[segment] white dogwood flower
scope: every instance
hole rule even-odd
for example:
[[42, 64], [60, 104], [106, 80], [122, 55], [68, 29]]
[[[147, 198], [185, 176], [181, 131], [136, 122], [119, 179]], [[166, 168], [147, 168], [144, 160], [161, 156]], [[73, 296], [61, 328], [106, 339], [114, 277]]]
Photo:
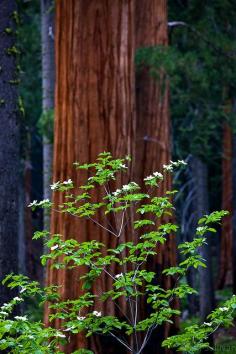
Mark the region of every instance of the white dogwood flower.
[[163, 175], [159, 172], [154, 172], [153, 175], [158, 178], [161, 179], [163, 179]]
[[16, 320], [27, 321], [27, 317], [25, 316], [16, 316], [14, 317]]
[[149, 177], [148, 175], [145, 179], [144, 177], [144, 181], [148, 181], [153, 179], [154, 178], [151, 174]]
[[36, 200], [35, 200], [29, 204], [28, 207], [38, 206], [36, 205], [38, 205], [38, 201]]
[[71, 184], [73, 183], [71, 179], [67, 179], [69, 180], [63, 182], [64, 185]]
[[83, 316], [79, 316], [78, 315], [77, 320], [82, 321], [86, 318]]
[[120, 274], [115, 275], [115, 278], [118, 278], [123, 277], [123, 273], [118, 273]]
[[220, 307], [219, 310], [223, 312], [226, 311], [230, 310], [229, 309], [228, 307]]
[[51, 185], [50, 186], [51, 190], [55, 190], [59, 188], [60, 185], [60, 181], [56, 181], [58, 182], [55, 182]]
[[211, 325], [212, 327], [212, 323], [210, 322], [204, 322], [203, 324], [210, 327]]

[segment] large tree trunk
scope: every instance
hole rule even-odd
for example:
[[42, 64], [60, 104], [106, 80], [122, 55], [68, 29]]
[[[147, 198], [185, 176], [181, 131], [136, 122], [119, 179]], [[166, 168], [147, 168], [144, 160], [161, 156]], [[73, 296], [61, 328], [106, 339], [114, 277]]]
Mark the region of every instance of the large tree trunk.
[[[196, 234], [196, 219], [194, 207], [195, 203], [194, 202], [194, 196], [196, 192], [195, 180], [193, 176], [194, 171], [193, 170], [191, 160], [191, 155], [187, 159], [189, 162], [188, 166], [186, 170], [186, 179], [185, 183], [182, 188], [184, 189], [187, 185], [187, 192], [184, 198], [184, 204], [182, 201], [182, 205], [181, 216], [182, 217], [181, 224], [181, 228], [183, 231], [183, 240], [181, 237], [181, 241], [192, 242]], [[187, 300], [188, 306], [187, 305], [189, 317], [195, 316], [198, 311], [198, 300], [195, 294], [193, 294], [188, 296]], [[198, 275], [196, 271], [192, 266], [188, 270], [186, 278], [187, 278], [188, 285], [197, 290], [198, 284], [197, 286], [198, 278], [197, 280]], [[183, 315], [184, 318], [184, 312]]]
[[233, 196], [232, 173], [232, 161], [233, 139], [232, 129], [230, 127], [227, 123], [224, 124], [223, 139], [223, 149], [222, 172], [222, 210], [227, 210], [231, 213], [224, 218], [222, 225], [220, 255], [220, 274], [219, 278], [218, 287], [222, 289], [226, 285], [232, 284], [232, 244], [233, 232], [232, 215], [233, 207], [232, 209]]
[[[12, 0], [1, 0], [0, 23], [0, 51], [1, 55], [0, 64], [1, 69], [0, 76], [0, 136], [0, 280], [9, 273], [18, 271], [18, 224], [19, 218], [18, 203], [19, 195], [18, 191], [19, 185], [19, 128], [17, 98], [18, 92], [16, 84], [17, 83], [16, 62], [16, 57], [14, 54], [14, 48], [16, 40], [15, 34], [16, 24], [14, 18], [14, 13], [17, 13], [17, 8], [16, 1]], [[0, 302], [5, 303], [12, 295], [11, 291], [0, 285]], [[13, 33], [7, 33], [6, 28], [11, 28]]]
[[[133, 155], [134, 127], [134, 102], [133, 98], [134, 86], [134, 0], [111, 1], [97, 0], [86, 1], [82, 0], [62, 0], [56, 2], [56, 101], [53, 180], [56, 181], [71, 178], [78, 184], [82, 183], [73, 167], [73, 162], [77, 161], [84, 162], [96, 160], [97, 154], [105, 150], [111, 151], [115, 157], [129, 154]], [[107, 235], [94, 225], [85, 221], [53, 212], [51, 223], [51, 232], [62, 234], [64, 238], [73, 237], [80, 241], [89, 240], [96, 238], [107, 244]], [[62, 295], [64, 299], [78, 297], [81, 293], [80, 283], [74, 280], [79, 276], [78, 270], [74, 271], [60, 270], [48, 270], [48, 283], [62, 285]], [[96, 338], [87, 343], [83, 335], [72, 338], [70, 343], [64, 350], [69, 353], [86, 345], [96, 353], [102, 353], [106, 347], [106, 353], [121, 353], [118, 345], [110, 347], [107, 339], [102, 343]], [[101, 293], [110, 287], [107, 281], [104, 277], [96, 285], [95, 293]], [[109, 302], [102, 308], [95, 308], [112, 315], [115, 311], [113, 303]], [[53, 199], [56, 204], [62, 202], [61, 196], [57, 193]], [[114, 242], [108, 245], [114, 247]], [[46, 319], [49, 314], [46, 309]]]
[[[168, 164], [171, 158], [170, 142], [169, 96], [168, 85], [164, 73], [160, 71], [159, 83], [156, 78], [152, 78], [148, 68], [144, 68], [139, 70], [136, 76], [136, 87], [137, 129], [135, 159], [136, 163], [135, 168], [135, 176], [137, 181], [142, 184], [143, 178], [154, 171], [161, 171], [163, 164]], [[167, 0], [146, 0], [144, 1], [136, 1], [136, 48], [145, 47], [151, 47], [168, 44], [167, 21]], [[167, 267], [174, 266], [176, 262], [176, 248], [175, 237], [171, 236], [163, 247], [158, 246], [158, 257], [148, 266], [158, 274], [158, 278], [162, 279], [162, 270]], [[161, 341], [172, 332], [173, 327], [167, 326], [154, 332], [150, 342], [146, 349], [147, 353], [161, 353], [166, 351], [160, 345]], [[161, 185], [157, 192], [159, 196], [163, 196], [167, 190], [171, 190], [171, 178], [167, 177]], [[173, 286], [171, 278], [166, 278], [161, 280], [163, 286], [167, 288]], [[174, 221], [166, 218], [163, 222]]]
[[[233, 293], [236, 294], [236, 256], [235, 258], [236, 252], [236, 134], [233, 134], [232, 143], [232, 195], [233, 193], [232, 200], [232, 222], [233, 226], [232, 243], [232, 251], [231, 255], [232, 263], [232, 277], [233, 289]], [[234, 100], [233, 105], [233, 111], [235, 115], [236, 109], [236, 100]]]
[[[200, 315], [201, 321], [206, 320], [207, 315], [213, 310], [214, 306], [214, 293], [212, 272], [211, 255], [211, 239], [212, 235], [210, 235], [206, 237], [207, 239], [207, 245], [202, 246], [200, 252], [201, 256], [205, 261], [207, 268], [199, 267], [199, 287]], [[194, 197], [194, 206], [196, 225], [197, 227], [197, 220], [204, 215], [209, 213], [208, 186], [208, 173], [206, 164], [198, 157], [192, 157], [191, 161], [191, 165], [193, 173], [194, 183], [196, 190]]]
[[[26, 203], [25, 196], [24, 183], [23, 176], [20, 176], [18, 191], [19, 191], [19, 199], [18, 203], [19, 207], [19, 221], [18, 226], [19, 236], [19, 240], [18, 257], [19, 263], [18, 269], [20, 274], [26, 274], [26, 247], [25, 226], [25, 207]], [[32, 238], [32, 233], [31, 235], [31, 240]]]
[[[54, 107], [54, 90], [55, 74], [54, 51], [54, 19], [53, 0], [41, 0], [41, 27], [42, 49], [42, 107], [43, 115], [50, 116]], [[53, 124], [49, 119], [48, 125], [48, 129], [45, 125], [43, 133], [43, 181], [44, 199], [51, 199], [51, 192], [50, 188], [52, 173], [52, 164], [53, 150], [50, 124]], [[44, 211], [44, 229], [49, 229], [50, 225], [50, 218], [47, 210]]]
[[33, 244], [32, 235], [33, 231], [32, 216], [32, 210], [28, 206], [32, 200], [32, 172], [31, 155], [30, 157], [31, 149], [31, 134], [27, 131], [25, 144], [26, 146], [25, 152], [24, 171], [24, 192], [25, 202], [24, 207], [25, 205], [24, 212], [24, 223], [25, 239], [26, 251], [25, 258], [27, 274], [31, 279], [35, 279], [35, 270], [34, 257]]

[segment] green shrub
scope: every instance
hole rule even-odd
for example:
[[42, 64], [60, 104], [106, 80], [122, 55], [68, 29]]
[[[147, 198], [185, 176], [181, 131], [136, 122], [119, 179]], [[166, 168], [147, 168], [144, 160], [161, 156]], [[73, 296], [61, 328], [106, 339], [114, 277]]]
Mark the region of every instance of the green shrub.
[[[88, 219], [106, 232], [108, 237], [116, 238], [118, 246], [109, 250], [106, 245], [96, 240], [80, 242], [72, 238], [64, 241], [60, 234], [49, 235], [49, 231], [35, 232], [34, 239], [43, 237], [50, 252], [42, 257], [42, 263], [45, 267], [49, 259], [53, 268], [60, 269], [86, 268], [87, 272], [81, 276], [84, 294], [76, 299], [61, 300], [58, 287], [54, 286], [41, 288], [37, 282], [29, 281], [26, 276], [9, 274], [3, 282], [10, 288], [19, 288], [19, 296], [0, 308], [0, 349], [7, 349], [11, 353], [60, 353], [59, 344], [67, 341], [70, 335], [84, 331], [88, 337], [94, 334], [111, 335], [131, 353], [141, 354], [148, 341], [151, 333], [159, 326], [167, 322], [172, 323], [173, 317], [181, 314], [179, 310], [173, 308], [173, 300], [185, 298], [188, 294], [196, 294], [195, 290], [182, 281], [190, 267], [205, 267], [205, 263], [199, 253], [199, 249], [206, 241], [205, 234], [216, 230], [211, 225], [220, 222], [222, 217], [228, 213], [224, 211], [217, 211], [203, 217], [199, 221], [195, 239], [191, 242], [184, 242], [178, 246], [183, 259], [178, 265], [164, 270], [162, 275], [175, 277], [175, 286], [170, 289], [161, 288], [155, 273], [147, 269], [147, 261], [156, 256], [159, 246], [164, 244], [170, 235], [177, 231], [177, 225], [160, 222], [166, 214], [170, 218], [174, 208], [171, 201], [174, 191], [169, 191], [162, 197], [155, 196], [157, 189], [168, 173], [172, 173], [174, 169], [185, 165], [184, 161], [172, 162], [168, 165], [164, 165], [162, 173], [156, 172], [144, 179], [144, 192], [136, 182], [130, 182], [111, 192], [111, 187], [119, 174], [123, 174], [127, 169], [126, 163], [128, 159], [113, 159], [110, 153], [101, 153], [95, 163], [85, 164], [75, 163], [77, 169], [87, 171], [90, 176], [81, 188], [75, 188], [73, 181], [56, 182], [50, 187], [57, 193], [64, 193], [64, 203], [58, 206], [47, 200], [39, 202], [34, 201], [29, 205], [34, 209], [38, 207], [52, 208], [60, 213], [66, 213], [76, 217]], [[234, 316], [236, 304], [236, 297], [233, 296], [209, 315], [208, 322], [199, 325], [194, 324], [185, 328], [183, 333], [170, 337], [163, 341], [163, 346], [189, 353], [195, 353], [204, 348], [209, 348], [207, 339], [218, 327], [230, 325]], [[42, 304], [48, 301], [52, 310], [49, 320], [62, 319], [62, 325], [60, 330], [44, 327], [43, 323], [31, 321], [26, 316], [11, 318], [10, 315], [14, 306], [26, 298], [38, 296]], [[120, 318], [99, 311], [94, 304], [102, 303], [110, 299], [117, 307], [119, 300], [124, 298], [130, 310]], [[101, 275], [110, 278], [111, 288], [99, 295], [92, 293], [91, 287]], [[133, 229], [128, 242], [122, 242], [124, 232], [132, 221]], [[145, 319], [139, 305], [142, 301], [147, 304], [151, 310]], [[105, 191], [100, 201], [93, 201], [94, 191], [101, 188]], [[106, 221], [112, 214], [117, 222], [112, 226]], [[90, 352], [78, 349], [75, 353]], [[114, 274], [114, 269], [120, 269], [119, 273]], [[104, 217], [98, 219], [97, 212]]]

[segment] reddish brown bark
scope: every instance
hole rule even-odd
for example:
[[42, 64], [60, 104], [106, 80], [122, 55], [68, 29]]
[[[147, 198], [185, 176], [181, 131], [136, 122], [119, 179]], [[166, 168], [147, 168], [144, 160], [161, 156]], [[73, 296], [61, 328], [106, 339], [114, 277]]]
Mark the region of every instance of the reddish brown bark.
[[[149, 77], [149, 72], [143, 72], [137, 81], [143, 86], [137, 94], [137, 107], [139, 111], [137, 119], [137, 131], [135, 131], [134, 95], [134, 50], [135, 46], [134, 33], [134, 5], [136, 4], [137, 37], [136, 46], [167, 44], [167, 23], [166, 2], [157, 0], [141, 2], [130, 0], [113, 1], [95, 0], [84, 1], [80, 0], [61, 0], [56, 3], [56, 109], [53, 181], [72, 178], [78, 185], [82, 183], [82, 177], [78, 177], [72, 165], [74, 161], [86, 162], [94, 160], [99, 152], [106, 150], [111, 151], [115, 157], [129, 153], [133, 156], [136, 147], [135, 160], [135, 171], [143, 171], [139, 173], [132, 173], [139, 181], [154, 170], [160, 170], [161, 166], [170, 160], [170, 136], [167, 88], [162, 94], [163, 80], [159, 85]], [[115, 246], [99, 228], [85, 221], [53, 212], [51, 223], [51, 232], [62, 234], [64, 238], [73, 237], [80, 241], [95, 239], [105, 241], [108, 247]], [[63, 284], [61, 291], [63, 299], [78, 297], [81, 292], [81, 285], [78, 281], [79, 271], [48, 270], [48, 283], [53, 284]], [[87, 346], [96, 353], [102, 353], [106, 347], [106, 353], [120, 353], [118, 346], [103, 345], [101, 350], [101, 342], [96, 338], [87, 344], [83, 335], [77, 335], [64, 350], [69, 353], [76, 349]], [[163, 249], [159, 250], [157, 261], [149, 266], [160, 274], [163, 264], [167, 266], [175, 264], [175, 243], [173, 237]], [[96, 285], [95, 293], [105, 292], [110, 285], [104, 277]], [[112, 303], [108, 302], [102, 309], [96, 302], [96, 309], [112, 315], [115, 311]], [[159, 191], [161, 196], [171, 186], [171, 180], [167, 179]], [[63, 201], [62, 195], [54, 193], [54, 203], [59, 204]], [[100, 192], [96, 192], [93, 197], [99, 199]], [[46, 308], [45, 318], [50, 314]], [[59, 326], [58, 322], [54, 325]]]
[[[105, 150], [110, 151], [116, 157], [122, 157], [128, 154], [133, 155], [134, 127], [134, 101], [133, 97], [134, 87], [134, 5], [132, 0], [111, 1], [97, 0], [84, 1], [80, 0], [62, 0], [56, 2], [56, 102], [53, 180], [57, 181], [72, 178], [79, 186], [82, 182], [73, 167], [73, 162], [78, 161], [83, 162], [94, 161], [99, 153]], [[52, 233], [60, 233], [65, 238], [73, 237], [80, 241], [96, 238], [111, 246], [106, 235], [96, 226], [88, 222], [65, 215], [52, 213], [51, 228]], [[79, 271], [48, 270], [48, 283], [53, 284], [62, 284], [62, 298], [77, 298], [81, 293], [81, 285], [78, 281]], [[69, 353], [76, 349], [86, 346], [84, 335], [77, 335], [64, 350]], [[109, 285], [104, 277], [100, 282], [96, 283], [95, 293], [101, 293], [106, 290]], [[96, 310], [102, 310], [107, 314], [115, 313], [112, 304], [108, 303], [103, 309], [96, 307]], [[87, 345], [97, 353], [101, 352], [98, 340]], [[54, 204], [62, 203], [62, 195], [54, 193]], [[44, 316], [48, 317], [48, 308]], [[99, 197], [99, 191], [94, 197]]]
[[[168, 86], [163, 73], [160, 73], [160, 79], [158, 83], [156, 78], [152, 78], [148, 68], [144, 68], [137, 76], [137, 96], [136, 100], [137, 114], [136, 161], [136, 178], [142, 183], [143, 178], [154, 171], [161, 171], [163, 164], [169, 163], [171, 158], [170, 143], [170, 123], [168, 99]], [[136, 47], [149, 47], [159, 45], [168, 45], [167, 24], [167, 5], [166, 0], [148, 0], [144, 2], [136, 1], [136, 31], [137, 35], [136, 42]], [[167, 244], [168, 256], [165, 249], [165, 257], [160, 252], [158, 262], [162, 265], [175, 263], [175, 257], [176, 251], [174, 238], [171, 238], [171, 244]], [[162, 196], [166, 191], [171, 189], [171, 178], [167, 177], [158, 190], [158, 195]]]
[[232, 214], [233, 209], [232, 204], [233, 187], [232, 182], [232, 152], [233, 146], [232, 141], [233, 137], [231, 127], [225, 122], [223, 133], [223, 148], [222, 171], [222, 210], [228, 210], [230, 214], [223, 219], [221, 235], [221, 244], [220, 267], [220, 274], [218, 286], [222, 288], [226, 285], [232, 284], [232, 239], [233, 235]]
[[[136, 80], [136, 99], [137, 119], [136, 156], [135, 173], [137, 181], [142, 184], [142, 179], [154, 171], [161, 171], [163, 165], [170, 162], [171, 157], [169, 102], [168, 84], [165, 77], [164, 72], [160, 71], [159, 81], [152, 77], [148, 69], [144, 67], [137, 75]], [[168, 44], [167, 19], [167, 0], [146, 0], [144, 1], [136, 1], [136, 48], [149, 47]], [[156, 272], [161, 280], [161, 273], [163, 269], [176, 264], [176, 245], [174, 236], [170, 236], [164, 246], [158, 246], [158, 255], [154, 261], [148, 266]], [[148, 354], [157, 352], [157, 341], [163, 340], [163, 335], [166, 336], [170, 333], [170, 327], [166, 326], [163, 332], [159, 330], [157, 332], [162, 333], [158, 339], [155, 335], [155, 345], [147, 348]], [[157, 196], [163, 196], [167, 190], [171, 190], [171, 177], [167, 176], [157, 192]], [[167, 288], [173, 286], [171, 278], [166, 278], [162, 280], [162, 285]], [[163, 222], [174, 221], [166, 217]]]

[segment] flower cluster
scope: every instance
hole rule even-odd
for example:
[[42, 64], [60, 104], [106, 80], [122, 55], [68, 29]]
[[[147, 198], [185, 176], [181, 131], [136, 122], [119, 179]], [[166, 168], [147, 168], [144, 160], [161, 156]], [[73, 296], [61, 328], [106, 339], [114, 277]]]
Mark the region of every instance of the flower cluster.
[[19, 321], [27, 321], [27, 316], [15, 316], [14, 318]]
[[52, 191], [58, 190], [62, 191], [67, 190], [73, 188], [73, 181], [70, 179], [67, 180], [62, 182], [59, 181], [55, 182], [51, 185], [50, 186]]
[[123, 277], [123, 273], [122, 273], [115, 275], [115, 278], [118, 278]]
[[175, 161], [170, 161], [170, 164], [166, 165], [164, 163], [163, 168], [163, 170], [166, 172], [173, 172], [174, 168], [176, 168], [181, 166], [185, 166], [188, 164], [183, 160], [176, 160], [178, 161], [173, 162]]
[[144, 179], [145, 184], [147, 185], [154, 186], [158, 186], [158, 183], [164, 178], [162, 174], [158, 172], [154, 172], [153, 174], [148, 176], [145, 178]]
[[52, 204], [52, 202], [48, 199], [44, 199], [44, 200], [37, 202], [39, 201], [35, 200], [28, 205], [28, 207], [32, 208], [33, 211], [34, 209], [35, 211], [36, 207], [47, 208], [51, 208]]

